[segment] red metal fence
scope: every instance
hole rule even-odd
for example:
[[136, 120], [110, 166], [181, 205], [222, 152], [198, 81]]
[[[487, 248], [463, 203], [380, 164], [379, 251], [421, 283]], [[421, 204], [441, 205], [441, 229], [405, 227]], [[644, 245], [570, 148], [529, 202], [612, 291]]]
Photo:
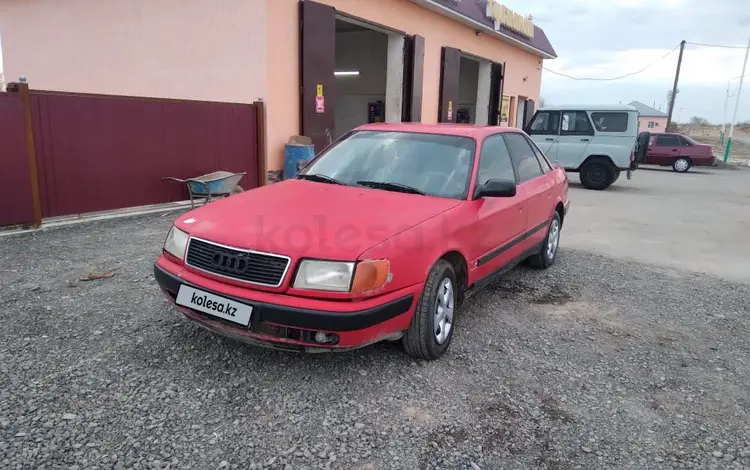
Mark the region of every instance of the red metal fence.
[[24, 107], [19, 93], [0, 93], [0, 189], [0, 226], [24, 224], [34, 220], [27, 142]]
[[[239, 183], [245, 189], [257, 187], [263, 174], [262, 104], [237, 104], [67, 93], [31, 90], [29, 99], [39, 184], [42, 217], [76, 214], [182, 200], [187, 198], [186, 188], [176, 183], [159, 181], [164, 175], [185, 178], [221, 170], [248, 173]], [[34, 219], [18, 221], [0, 204], [0, 226], [21, 223], [32, 223]], [[18, 147], [11, 161], [21, 160], [26, 166], [26, 183], [29, 188], [28, 152], [23, 139], [24, 148]], [[20, 129], [9, 129], [7, 139], [13, 140], [23, 136], [23, 124]], [[0, 172], [5, 173], [6, 161], [5, 157], [0, 162]], [[0, 148], [4, 148], [3, 132], [0, 128]], [[8, 93], [11, 101], [15, 102], [17, 93]], [[6, 106], [18, 113], [18, 106]]]

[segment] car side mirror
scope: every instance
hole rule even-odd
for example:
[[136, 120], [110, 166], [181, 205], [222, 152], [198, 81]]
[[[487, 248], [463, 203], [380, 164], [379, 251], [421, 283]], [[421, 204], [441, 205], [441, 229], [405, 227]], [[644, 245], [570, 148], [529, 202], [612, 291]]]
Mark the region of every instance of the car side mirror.
[[516, 182], [509, 180], [493, 179], [489, 180], [477, 190], [477, 198], [492, 197], [514, 197], [516, 194]]

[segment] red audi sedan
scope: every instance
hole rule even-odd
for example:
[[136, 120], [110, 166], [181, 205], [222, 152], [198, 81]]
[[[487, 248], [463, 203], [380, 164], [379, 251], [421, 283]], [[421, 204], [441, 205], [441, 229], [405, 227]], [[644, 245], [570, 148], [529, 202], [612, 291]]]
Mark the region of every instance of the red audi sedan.
[[450, 346], [464, 298], [472, 291], [486, 285], [520, 262], [547, 269], [555, 262], [563, 222], [568, 209], [568, 180], [564, 170], [551, 164], [528, 136], [517, 129], [455, 125], [377, 124], [358, 127], [320, 153], [292, 179], [244, 192], [182, 214], [170, 229], [155, 268], [155, 278], [167, 297], [187, 318], [215, 332], [260, 345], [309, 352], [350, 350], [384, 340], [401, 341], [407, 353], [422, 359], [438, 359]]

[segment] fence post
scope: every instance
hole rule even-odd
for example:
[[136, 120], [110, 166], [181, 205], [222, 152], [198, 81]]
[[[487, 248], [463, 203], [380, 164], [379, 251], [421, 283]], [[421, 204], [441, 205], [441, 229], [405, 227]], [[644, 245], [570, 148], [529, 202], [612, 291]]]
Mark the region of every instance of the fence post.
[[31, 191], [34, 219], [33, 226], [37, 228], [41, 226], [42, 213], [38, 174], [37, 160], [33, 130], [33, 122], [29, 87], [27, 83], [22, 83], [15, 82], [7, 84], [7, 91], [19, 93], [24, 111], [24, 119], [27, 149]]
[[258, 188], [267, 184], [267, 177], [266, 170], [267, 166], [266, 161], [267, 157], [266, 138], [266, 109], [264, 101], [261, 100], [253, 102], [256, 112], [256, 128], [257, 156], [258, 160], [257, 164], [258, 178]]

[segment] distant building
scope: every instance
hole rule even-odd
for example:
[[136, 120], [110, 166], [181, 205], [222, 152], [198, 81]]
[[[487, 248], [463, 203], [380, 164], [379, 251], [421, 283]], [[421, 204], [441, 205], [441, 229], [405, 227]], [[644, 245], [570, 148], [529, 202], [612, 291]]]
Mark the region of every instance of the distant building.
[[666, 132], [667, 120], [667, 114], [637, 101], [628, 103], [639, 111], [639, 129], [638, 127], [639, 132], [647, 131], [650, 132]]

